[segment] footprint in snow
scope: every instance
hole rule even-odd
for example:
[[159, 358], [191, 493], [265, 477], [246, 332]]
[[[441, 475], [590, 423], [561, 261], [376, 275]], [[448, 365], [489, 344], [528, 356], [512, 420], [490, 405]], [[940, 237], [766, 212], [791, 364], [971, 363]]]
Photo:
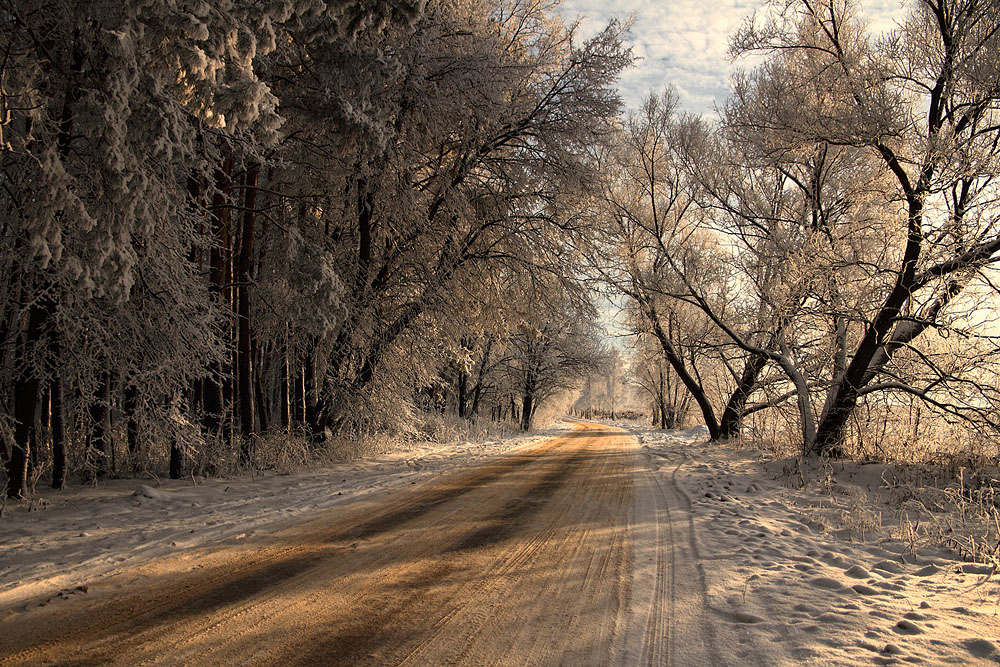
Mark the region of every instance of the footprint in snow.
[[850, 622], [846, 615], [847, 614], [831, 612], [827, 611], [814, 618], [818, 621], [825, 624], [842, 624]]
[[923, 629], [911, 621], [904, 619], [897, 622], [893, 629], [898, 633], [910, 635], [924, 633]]
[[996, 661], [1000, 656], [1000, 652], [994, 644], [988, 640], [980, 638], [966, 639], [962, 643], [965, 649], [973, 656], [979, 658], [992, 658]]
[[734, 622], [744, 624], [754, 624], [763, 622], [766, 620], [759, 616], [747, 612], [738, 611], [734, 612], [730, 612], [728, 615]]
[[903, 574], [904, 571], [900, 565], [894, 561], [884, 560], [877, 563], [873, 566], [872, 570], [881, 570], [895, 574]]
[[977, 563], [966, 563], [961, 566], [962, 573], [967, 574], [986, 575], [990, 575], [996, 572], [996, 566]]
[[817, 577], [809, 581], [811, 584], [816, 587], [834, 591], [838, 591], [844, 588], [841, 582], [829, 577]]
[[821, 558], [835, 565], [844, 565], [846, 562], [843, 556], [828, 551], [823, 554]]

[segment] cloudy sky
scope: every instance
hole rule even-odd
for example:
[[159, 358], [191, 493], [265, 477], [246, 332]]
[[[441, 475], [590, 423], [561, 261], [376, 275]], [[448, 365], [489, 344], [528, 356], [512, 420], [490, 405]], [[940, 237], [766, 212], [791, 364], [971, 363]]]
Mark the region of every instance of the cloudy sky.
[[[623, 75], [620, 86], [626, 105], [635, 107], [649, 90], [661, 90], [667, 83], [677, 88], [684, 110], [696, 113], [711, 113], [715, 105], [724, 101], [727, 95], [729, 76], [738, 63], [731, 63], [727, 57], [729, 35], [762, 4], [762, 0], [564, 0], [560, 11], [569, 19], [581, 17], [581, 36], [592, 35], [612, 18], [626, 19], [631, 13], [635, 15], [632, 37], [633, 54], [641, 58], [634, 68]], [[901, 0], [862, 0], [864, 15], [875, 31], [890, 29], [901, 15]]]

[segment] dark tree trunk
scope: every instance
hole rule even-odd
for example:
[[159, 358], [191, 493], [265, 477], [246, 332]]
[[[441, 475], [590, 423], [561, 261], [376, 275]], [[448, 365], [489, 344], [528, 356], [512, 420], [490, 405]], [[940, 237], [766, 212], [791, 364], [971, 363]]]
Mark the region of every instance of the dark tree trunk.
[[[229, 302], [231, 275], [231, 193], [232, 189], [231, 176], [233, 165], [231, 158], [226, 158], [221, 169], [216, 170], [215, 181], [216, 190], [212, 197], [211, 210], [213, 241], [209, 252], [210, 280], [213, 289], [217, 292], [219, 300], [224, 304]], [[209, 363], [208, 375], [204, 380], [204, 407], [203, 422], [205, 430], [213, 435], [224, 426], [224, 421], [228, 422], [224, 413], [227, 402], [226, 389], [228, 373], [224, 365], [218, 362]]]
[[263, 433], [267, 431], [268, 426], [270, 419], [271, 402], [265, 399], [265, 395], [263, 385], [263, 380], [259, 372], [254, 374], [254, 388], [256, 408], [255, 413], [257, 422], [258, 433]]
[[251, 312], [250, 295], [251, 267], [253, 259], [256, 196], [258, 175], [258, 166], [252, 166], [247, 172], [245, 182], [244, 208], [240, 238], [240, 251], [238, 260], [237, 285], [237, 303], [238, 336], [236, 353], [238, 376], [237, 399], [239, 406], [240, 432], [243, 438], [240, 455], [244, 464], [249, 463], [251, 455], [251, 440], [256, 435], [255, 400], [253, 359], [254, 353], [251, 337]]
[[298, 418], [304, 426], [309, 423], [308, 418], [308, 388], [307, 390], [308, 381], [306, 368], [307, 364], [303, 363], [300, 368], [297, 377], [296, 388], [297, 396], [300, 402], [296, 403]]
[[134, 470], [138, 470], [140, 467], [138, 412], [138, 389], [132, 383], [127, 383], [123, 393], [123, 411], [127, 419], [126, 427], [127, 445], [130, 461]]
[[469, 413], [470, 417], [475, 416], [478, 412], [485, 380], [487, 372], [493, 344], [493, 339], [492, 335], [488, 335], [483, 351], [482, 358], [480, 362], [475, 385], [473, 389], [473, 393], [472, 404]]
[[7, 496], [13, 498], [22, 498], [27, 496], [32, 450], [37, 444], [36, 420], [39, 403], [39, 381], [31, 375], [26, 375], [14, 381], [14, 417], [15, 421], [14, 440], [7, 465]]
[[51, 415], [51, 431], [53, 466], [52, 482], [51, 486], [55, 489], [62, 489], [65, 485], [67, 469], [67, 459], [64, 416], [62, 382], [57, 373], [50, 382], [49, 388], [51, 401], [50, 405]]
[[459, 371], [458, 382], [457, 410], [459, 418], [464, 418], [468, 417], [468, 412], [467, 407], [468, 401], [467, 397], [468, 387], [468, 381], [469, 377], [467, 373], [463, 371]]
[[[206, 205], [202, 198], [203, 184], [199, 177], [189, 175], [187, 181], [188, 194], [190, 198], [189, 205], [203, 217], [199, 227], [200, 238], [204, 238], [207, 233], [204, 222], [204, 217], [206, 210]], [[191, 384], [188, 406], [192, 418], [196, 419], [205, 406], [205, 382], [204, 378], [198, 378]], [[201, 274], [204, 262], [203, 248], [193, 242], [189, 250], [188, 258], [197, 274]], [[208, 431], [206, 420], [202, 420], [203, 428]], [[170, 451], [173, 452], [173, 444]]]
[[521, 410], [521, 429], [525, 431], [530, 430], [533, 417], [534, 403], [533, 395], [527, 394], [523, 396]]
[[303, 389], [304, 419], [309, 431], [310, 439], [318, 443], [324, 438], [327, 425], [327, 414], [315, 373], [314, 365], [311, 356], [305, 360], [303, 371]]
[[103, 371], [100, 375], [96, 394], [90, 405], [89, 410], [92, 426], [89, 447], [93, 464], [92, 474], [97, 478], [105, 478], [109, 472], [110, 449], [112, 444], [110, 440], [110, 395], [111, 375], [110, 371]]
[[280, 421], [282, 429], [286, 431], [290, 429], [292, 422], [292, 379], [289, 361], [287, 334], [286, 336], [283, 348], [283, 353], [281, 375], [279, 382], [280, 402]]
[[[173, 438], [170, 439], [170, 453], [168, 461], [167, 474], [170, 475], [170, 479], [179, 479], [184, 476], [184, 449], [180, 441], [180, 435], [175, 433]], [[188, 403], [191, 410], [191, 414], [195, 414], [194, 407], [199, 401], [194, 391], [190, 396], [182, 396], [182, 403]]]
[[689, 373], [683, 360], [674, 347], [661, 325], [655, 309], [651, 304], [646, 304], [646, 312], [655, 335], [660, 344], [665, 357], [680, 379], [698, 404], [701, 410], [705, 424], [709, 431], [711, 440], [718, 441], [721, 436], [720, 428], [712, 407], [704, 390], [699, 382]]
[[720, 424], [720, 432], [721, 438], [726, 440], [738, 437], [742, 426], [742, 422], [747, 400], [756, 387], [758, 377], [769, 361], [766, 356], [754, 354], [745, 361], [744, 369], [739, 382], [726, 404]]
[[169, 475], [170, 479], [181, 479], [184, 473], [183, 462], [184, 460], [182, 448], [175, 438], [171, 443], [169, 458]]
[[665, 380], [662, 365], [658, 361], [658, 371], [659, 381], [657, 394], [658, 398], [659, 418], [659, 425], [660, 429], [666, 429], [674, 427], [672, 415], [668, 415], [667, 407], [667, 403], [665, 391]]
[[[872, 379], [873, 362], [890, 340], [890, 333], [897, 322], [904, 305], [911, 298], [915, 274], [923, 243], [922, 222], [925, 186], [919, 184], [916, 190], [906, 190], [908, 211], [907, 242], [893, 288], [886, 297], [858, 345], [851, 360], [832, 393], [819, 423], [810, 453], [839, 457], [843, 455], [844, 432], [848, 421], [853, 413], [861, 390]], [[904, 171], [894, 157], [889, 162], [889, 166], [895, 174]], [[927, 165], [921, 179], [931, 177]]]
[[[40, 415], [42, 386], [34, 370], [29, 368], [21, 371], [15, 378], [13, 384], [14, 403], [13, 408], [15, 424], [13, 443], [7, 465], [8, 484], [7, 497], [20, 498], [27, 494], [32, 462], [38, 443], [38, 422]], [[55, 303], [50, 298], [46, 298], [40, 303], [33, 304], [29, 307], [27, 327], [23, 332], [19, 349], [24, 356], [29, 355], [32, 348], [40, 342], [51, 315], [54, 311]], [[27, 291], [22, 296], [22, 301], [28, 301]], [[48, 346], [51, 352], [53, 342]]]

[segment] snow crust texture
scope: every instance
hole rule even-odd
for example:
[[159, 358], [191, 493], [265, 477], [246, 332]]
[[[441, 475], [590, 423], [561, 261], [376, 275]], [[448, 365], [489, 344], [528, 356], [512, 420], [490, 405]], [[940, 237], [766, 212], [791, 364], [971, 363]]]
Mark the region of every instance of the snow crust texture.
[[[991, 567], [959, 561], [957, 555], [943, 548], [911, 547], [870, 517], [889, 513], [878, 475], [862, 466], [844, 464], [831, 488], [809, 483], [802, 488], [783, 462], [763, 464], [753, 451], [708, 443], [701, 428], [679, 433], [632, 428], [650, 468], [659, 479], [674, 482], [690, 503], [698, 570], [704, 577], [708, 607], [704, 631], [710, 635], [720, 664], [749, 665], [1000, 664], [1000, 582]], [[710, 664], [690, 656], [677, 664]]]

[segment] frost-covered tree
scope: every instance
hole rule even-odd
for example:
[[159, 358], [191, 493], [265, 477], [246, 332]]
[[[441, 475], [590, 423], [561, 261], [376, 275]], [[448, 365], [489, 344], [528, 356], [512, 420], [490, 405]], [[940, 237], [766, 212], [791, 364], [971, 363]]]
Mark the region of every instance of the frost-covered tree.
[[42, 416], [50, 427], [57, 486], [63, 484], [66, 425], [83, 423], [93, 449], [88, 453], [98, 473], [106, 468], [106, 417], [119, 392], [127, 393], [130, 408], [164, 406], [219, 352], [215, 332], [220, 313], [205, 297], [203, 284], [191, 270], [188, 252], [197, 222], [183, 185], [186, 174], [198, 169], [197, 128], [216, 133], [258, 132], [257, 141], [268, 141], [278, 127], [275, 99], [255, 76], [250, 63], [274, 36], [266, 16], [254, 8], [237, 6], [214, 9], [204, 3], [84, 3], [8, 2], [1, 9], [0, 37], [5, 52], [2, 99], [3, 234], [6, 242], [5, 363], [14, 426], [8, 449], [8, 494], [24, 495], [30, 465], [39, 461]]
[[[328, 162], [304, 168], [313, 185], [290, 170], [288, 180], [308, 189], [298, 210], [298, 232], [311, 238], [317, 253], [327, 253], [336, 269], [341, 311], [329, 320], [332, 327], [308, 341], [306, 354], [312, 375], [310, 425], [317, 437], [326, 429], [339, 430], [360, 414], [352, 406], [373, 400], [380, 369], [392, 365], [412, 331], [461, 309], [461, 280], [481, 280], [493, 270], [560, 271], [561, 237], [574, 228], [572, 200], [580, 194], [590, 173], [584, 148], [603, 134], [617, 109], [617, 98], [610, 85], [629, 58], [619, 42], [620, 28], [613, 25], [583, 46], [574, 43], [572, 33], [536, 3], [432, 4], [405, 35], [396, 30], [359, 39], [350, 48], [375, 50], [387, 56], [345, 75], [337, 53], [317, 53], [318, 62], [290, 91], [293, 105], [301, 104], [301, 115], [289, 113], [289, 145], [309, 166], [318, 164], [307, 156], [321, 153]], [[355, 76], [370, 114], [329, 123], [315, 123], [310, 114], [326, 108], [324, 99], [313, 99]], [[291, 61], [273, 65], [275, 73], [294, 67]]]
[[312, 433], [388, 425], [392, 414], [413, 403], [414, 386], [459, 363], [478, 378], [461, 405], [473, 413], [496, 371], [493, 352], [507, 343], [503, 328], [485, 322], [483, 306], [493, 275], [556, 274], [568, 280], [563, 254], [582, 230], [579, 202], [594, 174], [586, 147], [601, 138], [618, 110], [613, 80], [629, 60], [616, 24], [583, 45], [546, 5], [533, 2], [227, 2], [175, 1], [51, 3], [13, 0], [0, 4], [2, 175], [2, 312], [3, 453], [10, 495], [20, 496], [51, 461], [54, 485], [62, 485], [68, 467], [98, 476], [168, 461], [171, 475], [180, 475], [186, 459], [215, 456], [209, 468], [237, 461], [252, 466], [260, 436], [277, 427]]
[[[997, 160], [998, 54], [998, 16], [994, 3], [977, 0], [919, 0], [899, 30], [877, 40], [867, 34], [853, 2], [832, 0], [818, 3], [785, 3], [774, 5], [768, 19], [749, 22], [734, 38], [734, 53], [759, 52], [767, 56], [763, 65], [737, 81], [736, 94], [746, 126], [768, 134], [773, 150], [814, 152], [826, 146], [852, 148], [866, 155], [886, 176], [877, 180], [881, 218], [862, 218], [855, 223], [861, 232], [879, 240], [880, 258], [857, 287], [863, 296], [840, 336], [838, 367], [809, 449], [833, 455], [841, 451], [849, 418], [864, 395], [888, 391], [913, 394], [949, 412], [987, 421], [995, 399], [988, 384], [978, 384], [972, 400], [954, 393], [973, 378], [953, 376], [922, 348], [927, 332], [959, 329], [990, 347], [965, 296], [991, 284], [986, 270], [997, 260], [1000, 247], [995, 214]], [[904, 370], [914, 363], [925, 366], [916, 376]]]

